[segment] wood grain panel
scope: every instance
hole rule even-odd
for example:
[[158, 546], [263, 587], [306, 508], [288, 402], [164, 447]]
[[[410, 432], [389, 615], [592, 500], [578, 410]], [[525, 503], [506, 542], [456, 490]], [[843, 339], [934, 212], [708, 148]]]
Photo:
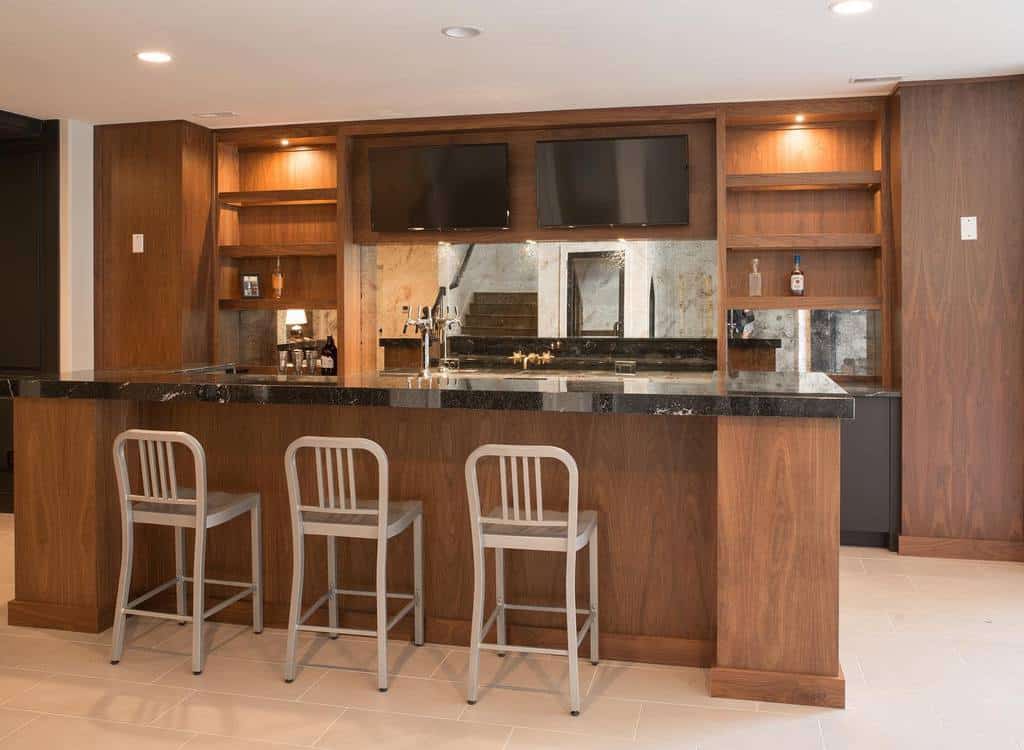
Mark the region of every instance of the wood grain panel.
[[910, 556], [935, 557], [957, 559], [1024, 562], [1024, 543], [1017, 541], [1010, 541], [983, 539], [904, 536], [899, 537], [899, 554]]
[[839, 676], [810, 675], [727, 668], [715, 666], [708, 673], [708, 688], [711, 696], [738, 699], [838, 708], [845, 708], [845, 679], [840, 670]]
[[[337, 185], [337, 165], [335, 148], [331, 146], [261, 149], [243, 149], [238, 152], [239, 168], [239, 191], [283, 190], [292, 189], [331, 188]], [[227, 187], [222, 187], [221, 192], [232, 190]]]
[[746, 418], [720, 418], [718, 428], [718, 579], [717, 666], [734, 669], [837, 677], [840, 673], [838, 646], [839, 463], [840, 428], [837, 420]]
[[[795, 250], [801, 257], [801, 267], [806, 273], [807, 296], [879, 296], [878, 252], [874, 250]], [[728, 297], [743, 297], [749, 294], [749, 275], [754, 257], [758, 259], [762, 280], [762, 295], [767, 296], [789, 296], [789, 276], [793, 266], [792, 254], [783, 252], [741, 251], [730, 251], [727, 290]]]
[[[524, 131], [492, 131], [465, 133], [436, 133], [427, 135], [362, 138], [355, 140], [352, 179], [355, 241], [365, 244], [398, 242], [403, 243], [445, 240], [464, 242], [513, 242], [528, 239], [545, 240], [568, 239], [583, 240], [615, 238], [625, 231], [629, 238], [666, 238], [711, 239], [716, 236], [716, 194], [713, 121], [624, 127], [553, 128]], [[690, 225], [681, 227], [618, 228], [541, 229], [537, 227], [534, 153], [537, 140], [615, 137], [686, 134], [689, 138], [690, 183]], [[375, 146], [495, 143], [509, 143], [510, 229], [485, 231], [376, 233], [371, 230], [368, 149]]]
[[783, 191], [773, 192], [751, 191], [733, 191], [728, 194], [729, 230], [731, 235], [762, 234], [856, 233], [877, 233], [875, 214], [874, 194], [863, 190], [830, 190], [826, 191]]
[[214, 249], [213, 244], [214, 231], [212, 155], [214, 146], [212, 133], [207, 129], [193, 126], [184, 128], [182, 135], [182, 218], [181, 271], [182, 361], [187, 364], [198, 363], [205, 364], [212, 360], [212, 333], [213, 321], [211, 297], [213, 288]]
[[293, 244], [337, 241], [336, 206], [329, 204], [315, 204], [303, 206], [254, 206], [238, 209], [238, 244], [249, 245]]
[[[336, 257], [289, 257], [285, 256], [280, 258], [281, 269], [284, 276], [284, 298], [300, 300], [334, 300], [336, 292]], [[222, 263], [219, 290], [220, 299], [241, 299], [240, 278], [242, 274], [259, 274], [262, 296], [268, 300], [271, 296], [272, 275], [276, 267], [277, 258], [241, 258], [230, 263]]]
[[730, 128], [727, 155], [727, 170], [730, 175], [763, 173], [800, 172], [866, 171], [874, 169], [875, 122], [869, 121], [835, 123], [824, 125], [797, 125], [767, 128], [747, 127]]
[[[1024, 78], [996, 82], [926, 86], [900, 90], [901, 183], [903, 460], [903, 534], [912, 537], [935, 537], [1024, 542], [1024, 421], [1021, 411], [1024, 400], [1024, 310], [1020, 303], [1024, 271]], [[978, 216], [979, 240], [960, 241], [960, 216]]]

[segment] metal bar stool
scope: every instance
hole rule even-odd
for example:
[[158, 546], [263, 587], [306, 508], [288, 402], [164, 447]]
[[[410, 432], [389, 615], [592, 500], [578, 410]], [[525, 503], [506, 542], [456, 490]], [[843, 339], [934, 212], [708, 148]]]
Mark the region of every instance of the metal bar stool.
[[[292, 442], [285, 453], [285, 466], [292, 518], [293, 540], [293, 580], [284, 675], [286, 682], [292, 682], [296, 674], [296, 644], [299, 631], [325, 633], [333, 637], [344, 635], [376, 636], [378, 649], [378, 689], [384, 693], [388, 687], [387, 632], [410, 612], [414, 611], [414, 644], [420, 647], [424, 641], [422, 538], [422, 503], [415, 501], [389, 503], [388, 490], [388, 460], [382, 446], [368, 439], [305, 436]], [[369, 591], [338, 588], [336, 550], [336, 538], [377, 539], [375, 591]], [[386, 593], [387, 542], [412, 525], [414, 549], [414, 593]], [[304, 578], [304, 535], [325, 536], [327, 541], [328, 590], [303, 613], [301, 608]], [[338, 595], [375, 597], [376, 603], [376, 629], [339, 628]], [[376, 461], [378, 477], [378, 496], [376, 500], [359, 500], [356, 490], [354, 454], [357, 450], [369, 453]], [[303, 449], [314, 450], [318, 505], [305, 505], [302, 500], [296, 454]], [[310, 616], [327, 602], [329, 626], [304, 625]], [[401, 609], [388, 619], [387, 602], [388, 598], [411, 600]]]
[[[192, 672], [197, 675], [202, 672], [204, 661], [202, 629], [205, 620], [246, 596], [252, 595], [254, 633], [263, 631], [262, 594], [262, 549], [259, 493], [208, 492], [205, 451], [197, 439], [183, 432], [130, 429], [115, 437], [113, 453], [122, 519], [122, 558], [114, 619], [113, 645], [111, 663], [118, 664], [123, 654], [127, 615], [151, 617], [193, 623]], [[176, 574], [174, 578], [129, 601], [135, 524], [152, 524], [174, 527]], [[250, 513], [252, 581], [244, 582], [206, 579], [204, 575], [207, 530], [225, 523], [245, 513]], [[174, 445], [182, 445], [191, 453], [194, 465], [194, 488], [179, 487], [174, 454]], [[174, 586], [177, 595], [176, 614], [137, 609], [138, 605]], [[133, 493], [125, 448], [129, 441], [137, 443], [141, 478], [141, 493]], [[205, 608], [205, 584], [241, 588], [239, 592], [210, 608]], [[193, 576], [185, 576], [185, 548], [184, 531], [187, 527], [195, 530]], [[186, 586], [193, 583], [192, 616], [186, 615]]]
[[[474, 591], [467, 698], [471, 705], [477, 701], [481, 649], [495, 651], [502, 655], [508, 651], [568, 656], [571, 715], [577, 716], [580, 710], [578, 649], [590, 630], [590, 657], [593, 664], [598, 664], [598, 564], [597, 515], [595, 511], [578, 512], [578, 468], [572, 456], [563, 449], [551, 446], [488, 445], [475, 449], [467, 460], [465, 468], [473, 545]], [[504, 592], [504, 549], [565, 552], [565, 608], [506, 603]], [[521, 610], [566, 613], [567, 650], [508, 645], [505, 613], [509, 610]], [[568, 473], [568, 512], [545, 511], [541, 477], [541, 459], [552, 459], [564, 465]], [[477, 466], [480, 459], [496, 456], [499, 463], [501, 505], [482, 515]], [[589, 610], [576, 608], [576, 553], [589, 544]], [[485, 568], [484, 551], [487, 547], [495, 549], [496, 587], [496, 607], [484, 623]], [[484, 643], [483, 639], [497, 623], [497, 643]], [[588, 615], [581, 629], [577, 631], [577, 614]]]

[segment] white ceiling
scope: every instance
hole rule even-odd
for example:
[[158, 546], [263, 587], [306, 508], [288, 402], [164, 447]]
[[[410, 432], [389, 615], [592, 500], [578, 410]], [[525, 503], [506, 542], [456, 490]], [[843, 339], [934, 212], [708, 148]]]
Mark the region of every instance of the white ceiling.
[[[236, 111], [240, 117], [203, 122], [211, 127], [433, 115], [855, 95], [888, 91], [891, 86], [850, 85], [849, 77], [900, 74], [910, 80], [1024, 73], [1024, 3], [1019, 0], [877, 0], [875, 11], [864, 16], [840, 17], [826, 11], [826, 0], [233, 0], [1, 0], [0, 5], [0, 108], [42, 118], [72, 118], [98, 123], [186, 118], [205, 111]], [[485, 30], [480, 38], [454, 41], [439, 34], [442, 25], [477, 25]], [[172, 52], [175, 61], [165, 66], [145, 65], [134, 58], [136, 51], [155, 48]]]

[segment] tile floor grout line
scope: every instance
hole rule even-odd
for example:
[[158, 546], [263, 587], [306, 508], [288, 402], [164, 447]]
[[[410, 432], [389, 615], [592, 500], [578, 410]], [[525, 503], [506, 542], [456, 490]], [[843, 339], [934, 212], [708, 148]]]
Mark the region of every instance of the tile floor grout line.
[[434, 677], [441, 669], [453, 652], [453, 651], [449, 649], [441, 660], [428, 676], [429, 679], [433, 679]]
[[193, 689], [186, 689], [185, 694], [177, 701], [163, 711], [160, 712], [152, 721], [148, 722], [147, 726], [153, 726], [158, 721], [171, 712], [183, 704], [197, 693], [197, 691]]
[[312, 743], [309, 744], [309, 747], [316, 747], [317, 745], [344, 715], [349, 711], [349, 707], [343, 707], [340, 713], [333, 719], [319, 736], [314, 739]]
[[[295, 703], [301, 702], [304, 697], [311, 692], [326, 678], [328, 673], [325, 669], [312, 683], [310, 686], [305, 689], [298, 695], [292, 699]], [[299, 676], [296, 673], [296, 678]]]
[[641, 719], [643, 712], [643, 708], [644, 704], [641, 702], [634, 725], [632, 740], [637, 743], [638, 737], [639, 727]]
[[15, 733], [19, 732], [40, 719], [43, 714], [38, 713], [29, 719], [29, 720], [15, 728], [1, 735], [0, 736], [0, 742], [12, 737]]

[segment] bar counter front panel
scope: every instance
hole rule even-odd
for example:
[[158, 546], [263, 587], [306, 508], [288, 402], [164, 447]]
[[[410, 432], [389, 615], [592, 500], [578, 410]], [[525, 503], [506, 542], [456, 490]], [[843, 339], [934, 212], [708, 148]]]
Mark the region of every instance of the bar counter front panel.
[[[842, 707], [845, 690], [838, 659], [839, 419], [852, 417], [853, 399], [825, 376], [745, 372], [734, 378], [705, 373], [682, 376], [543, 375], [434, 377], [291, 378], [139, 372], [89, 374], [7, 381], [15, 406], [17, 536], [15, 598], [9, 605], [9, 623], [97, 632], [111, 624], [120, 554], [120, 516], [110, 448], [115, 434], [132, 426], [194, 433], [206, 450], [210, 488], [262, 493], [266, 624], [286, 625], [291, 581], [291, 530], [282, 455], [299, 435], [363, 436], [381, 443], [389, 457], [391, 500], [421, 500], [424, 506], [426, 627], [428, 641], [467, 645], [471, 612], [472, 557], [464, 474], [465, 457], [483, 443], [543, 443], [567, 448], [580, 466], [580, 507], [599, 513], [602, 652], [611, 659], [712, 667], [708, 687], [713, 695]], [[564, 582], [551, 555], [517, 552], [506, 555], [507, 599], [514, 602], [548, 603], [562, 600]], [[174, 576], [172, 535], [157, 526], [137, 528], [133, 595]], [[207, 578], [245, 579], [250, 545], [246, 519], [238, 519], [209, 533]], [[564, 622], [544, 613], [509, 613], [512, 642], [559, 647], [564, 645]], [[374, 541], [345, 541], [339, 544], [340, 576], [345, 587], [373, 589]], [[305, 598], [311, 604], [327, 586], [325, 542], [307, 539]], [[389, 590], [411, 590], [411, 540], [400, 536], [389, 546]], [[345, 624], [368, 626], [372, 617], [365, 600], [342, 600]], [[544, 477], [546, 505], [566, 496], [565, 473], [554, 468]], [[247, 623], [251, 615], [247, 600], [224, 611], [219, 619]], [[367, 467], [356, 467], [363, 493], [376, 490]], [[580, 557], [577, 576], [585, 597], [586, 561]], [[180, 462], [179, 481], [190, 482], [191, 462]], [[485, 476], [481, 490], [496, 492], [496, 476]], [[489, 557], [488, 598], [493, 603], [493, 564]], [[173, 595], [157, 606], [173, 612]]]

